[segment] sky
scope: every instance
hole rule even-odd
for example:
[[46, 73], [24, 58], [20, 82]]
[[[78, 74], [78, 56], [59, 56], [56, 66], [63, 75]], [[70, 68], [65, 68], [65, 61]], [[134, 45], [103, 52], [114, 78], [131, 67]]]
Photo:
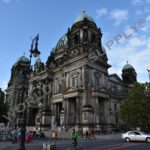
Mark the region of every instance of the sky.
[[[25, 57], [29, 57], [29, 52], [32, 39], [33, 39], [38, 33], [40, 37], [39, 42], [39, 49], [41, 53], [40, 57], [45, 63], [51, 51], [56, 45], [61, 36], [65, 34], [72, 25], [73, 21], [81, 14], [83, 9], [85, 9], [87, 14], [93, 18], [97, 26], [101, 28], [103, 35], [102, 40], [103, 46], [106, 50], [108, 58], [108, 63], [113, 66], [109, 69], [109, 73], [117, 73], [121, 78], [122, 68], [127, 62], [132, 65], [135, 69], [137, 73], [137, 78], [139, 82], [148, 82], [149, 80], [147, 69], [150, 69], [150, 0], [123, 0], [125, 1], [117, 0], [46, 0], [0, 0], [0, 86], [3, 90], [7, 88], [7, 84], [10, 78], [11, 70], [12, 66], [20, 56], [21, 56], [25, 53]], [[33, 57], [32, 64], [34, 64], [35, 60]]]

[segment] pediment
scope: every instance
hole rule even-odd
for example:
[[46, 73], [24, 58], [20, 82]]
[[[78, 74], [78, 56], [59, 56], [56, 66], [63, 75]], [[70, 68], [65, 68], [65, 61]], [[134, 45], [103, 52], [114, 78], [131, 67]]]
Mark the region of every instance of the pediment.
[[122, 79], [116, 74], [111, 74], [110, 76], [109, 74], [109, 79], [112, 81], [120, 83], [122, 82]]
[[106, 93], [107, 91], [105, 87], [102, 87], [100, 90], [100, 92]]
[[68, 87], [65, 91], [65, 93], [68, 93], [77, 92], [77, 89], [73, 87]]

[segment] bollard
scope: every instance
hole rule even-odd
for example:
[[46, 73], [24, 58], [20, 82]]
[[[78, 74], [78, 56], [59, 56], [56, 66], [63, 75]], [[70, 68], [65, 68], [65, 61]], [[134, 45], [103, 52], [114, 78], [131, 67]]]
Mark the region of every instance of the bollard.
[[56, 144], [54, 143], [50, 144], [47, 145], [47, 150], [56, 150]]
[[56, 144], [54, 143], [49, 144], [43, 143], [43, 150], [56, 150]]
[[43, 143], [43, 150], [47, 150], [47, 144], [45, 143]]

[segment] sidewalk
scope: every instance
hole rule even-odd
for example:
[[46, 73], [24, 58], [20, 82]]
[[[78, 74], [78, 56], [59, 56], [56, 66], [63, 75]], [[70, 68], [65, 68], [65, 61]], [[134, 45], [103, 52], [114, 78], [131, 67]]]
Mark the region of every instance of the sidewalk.
[[[42, 150], [42, 145], [43, 143], [47, 143], [48, 142], [50, 138], [49, 133], [47, 133], [46, 136], [48, 138], [41, 138], [33, 140], [31, 143], [26, 144], [27, 149], [33, 150], [37, 149], [35, 150]], [[96, 139], [101, 140], [107, 140], [114, 139], [118, 140], [116, 139], [121, 139], [121, 133], [117, 133], [119, 134], [107, 134], [103, 135], [105, 134], [96, 135]], [[10, 142], [0, 142], [0, 150], [17, 150], [18, 146], [18, 144], [13, 144]], [[66, 141], [71, 139], [70, 132], [66, 132], [68, 133], [58, 133], [58, 138], [57, 142], [59, 142], [63, 140]], [[84, 137], [80, 136], [79, 137], [78, 139], [81, 140], [85, 140], [85, 135]]]
[[[110, 134], [97, 134], [95, 135], [96, 139], [120, 139], [121, 138], [121, 134], [123, 133], [114, 133]], [[71, 131], [63, 132], [59, 132], [58, 130], [57, 135], [58, 139], [63, 139], [68, 140], [66, 139], [71, 139]], [[46, 136], [46, 137], [51, 138], [51, 134], [50, 131], [48, 132], [44, 132]], [[82, 138], [82, 135], [79, 135], [79, 139], [85, 139], [85, 134]]]

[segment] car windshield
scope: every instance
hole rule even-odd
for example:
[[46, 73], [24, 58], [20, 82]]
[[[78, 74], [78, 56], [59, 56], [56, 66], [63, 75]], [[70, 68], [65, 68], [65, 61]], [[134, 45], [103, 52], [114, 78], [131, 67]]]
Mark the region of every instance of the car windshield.
[[146, 133], [144, 132], [140, 132], [141, 134], [146, 135]]

